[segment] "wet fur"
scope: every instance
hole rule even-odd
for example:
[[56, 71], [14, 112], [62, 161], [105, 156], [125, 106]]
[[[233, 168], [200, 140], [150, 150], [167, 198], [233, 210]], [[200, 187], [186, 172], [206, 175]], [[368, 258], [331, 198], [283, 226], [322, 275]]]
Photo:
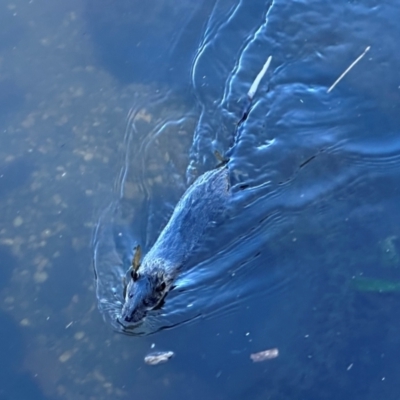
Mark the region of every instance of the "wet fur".
[[124, 304], [121, 315], [121, 322], [136, 323], [143, 319], [148, 311], [157, 307], [171, 288], [175, 279], [207, 230], [214, 225], [226, 209], [230, 194], [229, 170], [227, 164], [205, 173], [198, 178], [186, 191], [176, 206], [168, 223], [153, 246], [144, 258], [137, 272], [137, 276], [133, 276], [128, 283]]

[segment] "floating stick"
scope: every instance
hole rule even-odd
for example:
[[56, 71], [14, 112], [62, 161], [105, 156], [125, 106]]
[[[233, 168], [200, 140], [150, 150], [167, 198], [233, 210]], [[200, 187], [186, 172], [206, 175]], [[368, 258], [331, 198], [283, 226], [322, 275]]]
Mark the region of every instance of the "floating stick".
[[252, 100], [256, 92], [261, 81], [268, 69], [272, 59], [272, 56], [269, 56], [263, 67], [255, 79], [250, 88], [247, 95], [248, 95], [249, 99]]
[[330, 93], [333, 89], [344, 77], [365, 55], [370, 49], [370, 46], [368, 46], [360, 56], [345, 70], [331, 86], [327, 91], [327, 93]]

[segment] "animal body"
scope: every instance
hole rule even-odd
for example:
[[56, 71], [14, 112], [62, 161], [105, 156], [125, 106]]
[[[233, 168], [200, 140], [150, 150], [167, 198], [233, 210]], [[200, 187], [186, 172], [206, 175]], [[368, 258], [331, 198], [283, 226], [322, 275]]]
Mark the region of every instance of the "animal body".
[[119, 322], [125, 326], [137, 324], [143, 319], [148, 311], [157, 307], [171, 288], [174, 281], [181, 270], [185, 262], [191, 254], [205, 233], [225, 210], [230, 196], [229, 167], [225, 165], [207, 172], [202, 175], [188, 188], [177, 205], [168, 223], [151, 249], [146, 255], [141, 262], [137, 260], [128, 272], [128, 282], [126, 287], [125, 300]]
[[[165, 297], [170, 290], [188, 258], [193, 252], [196, 246], [209, 229], [226, 209], [231, 195], [229, 172], [229, 160], [224, 160], [218, 167], [205, 173], [196, 179], [192, 185], [188, 188], [178, 203], [168, 223], [150, 250], [141, 261], [139, 248], [137, 248], [132, 265], [127, 274], [127, 280], [125, 285], [124, 302], [118, 322], [125, 328], [134, 327], [141, 323], [149, 311], [160, 307]], [[271, 58], [270, 56], [251, 86], [248, 95], [249, 104], [238, 124], [238, 126], [245, 121], [250, 110], [251, 102], [259, 84], [269, 65]], [[233, 145], [237, 143], [237, 136]]]

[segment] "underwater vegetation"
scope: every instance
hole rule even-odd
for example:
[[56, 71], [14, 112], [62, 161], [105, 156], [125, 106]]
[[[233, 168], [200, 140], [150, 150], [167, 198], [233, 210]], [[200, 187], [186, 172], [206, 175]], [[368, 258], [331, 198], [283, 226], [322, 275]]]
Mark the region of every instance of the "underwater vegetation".
[[353, 284], [355, 289], [362, 292], [374, 292], [383, 293], [400, 292], [400, 281], [397, 282], [383, 279], [379, 279], [364, 277], [358, 277], [353, 280]]

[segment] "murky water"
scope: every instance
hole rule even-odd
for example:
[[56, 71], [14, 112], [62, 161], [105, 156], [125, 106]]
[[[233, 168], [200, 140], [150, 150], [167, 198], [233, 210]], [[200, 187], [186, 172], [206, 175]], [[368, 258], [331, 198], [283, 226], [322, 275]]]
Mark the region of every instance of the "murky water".
[[[400, 8], [394, 1], [333, 4], [322, 1], [301, 2], [231, 1], [174, 2], [98, 1], [44, 2], [18, 1], [0, 4], [0, 201], [2, 221], [0, 232], [1, 345], [0, 398], [27, 399], [113, 399], [144, 398], [280, 399], [399, 398], [399, 324], [397, 316], [400, 300], [400, 201], [399, 58], [396, 46]], [[273, 61], [257, 92], [248, 117], [239, 127], [237, 144], [229, 153], [233, 196], [227, 217], [209, 231], [150, 324], [150, 335], [130, 336], [118, 333], [114, 322], [122, 301], [122, 277], [130, 264], [134, 246], [140, 243], [145, 253], [151, 248], [186, 188], [200, 175], [218, 165], [213, 151], [227, 153], [246, 104], [246, 93], [269, 54]], [[174, 358], [155, 368], [144, 363], [144, 356], [151, 351], [174, 351]], [[280, 350], [277, 358], [253, 364], [250, 354], [273, 348]], [[369, 45], [370, 50], [330, 93], [326, 90]]]

